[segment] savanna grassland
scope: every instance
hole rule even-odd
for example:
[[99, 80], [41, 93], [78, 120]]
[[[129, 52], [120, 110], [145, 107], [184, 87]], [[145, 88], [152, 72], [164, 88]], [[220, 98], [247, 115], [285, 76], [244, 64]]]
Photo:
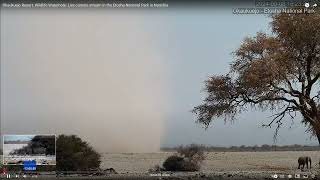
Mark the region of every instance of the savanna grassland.
[[[293, 174], [297, 173], [318, 174], [320, 169], [319, 167], [320, 153], [319, 151], [272, 151], [268, 152], [206, 152], [206, 160], [204, 161], [200, 172], [190, 174], [203, 174], [207, 176], [213, 175], [232, 176], [251, 176], [255, 177], [259, 176], [268, 177], [274, 173], [283, 174]], [[121, 153], [117, 154], [113, 153], [104, 153], [103, 155], [102, 168], [114, 168], [119, 174], [133, 174], [137, 175], [148, 174], [148, 170], [157, 164], [161, 165], [166, 158], [175, 152], [160, 152], [158, 153]], [[302, 171], [297, 168], [298, 167], [297, 160], [299, 156], [310, 156], [313, 161], [311, 170], [306, 170]], [[182, 175], [187, 173], [173, 173]]]

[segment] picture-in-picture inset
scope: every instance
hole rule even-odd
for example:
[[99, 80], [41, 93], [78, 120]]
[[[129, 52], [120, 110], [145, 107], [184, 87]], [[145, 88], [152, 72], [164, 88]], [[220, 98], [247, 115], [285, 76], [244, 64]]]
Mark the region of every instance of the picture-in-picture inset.
[[26, 162], [36, 162], [36, 165], [56, 165], [56, 135], [3, 135], [3, 165], [22, 165]]

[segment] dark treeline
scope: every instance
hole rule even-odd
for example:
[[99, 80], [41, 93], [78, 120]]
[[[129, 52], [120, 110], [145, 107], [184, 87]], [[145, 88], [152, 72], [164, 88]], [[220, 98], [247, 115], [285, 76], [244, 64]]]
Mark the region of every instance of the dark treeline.
[[4, 144], [27, 144], [30, 142], [28, 141], [23, 141], [19, 140], [17, 141], [5, 141]]
[[[210, 152], [257, 152], [276, 151], [320, 151], [320, 146], [302, 145], [295, 144], [293, 145], [284, 145], [280, 146], [276, 145], [271, 145], [263, 144], [265, 145], [257, 146], [258, 145], [252, 146], [243, 146], [245, 145], [240, 146], [220, 147], [213, 146], [209, 146], [201, 145], [204, 150]], [[180, 147], [163, 147], [162, 146], [161, 151], [178, 151], [176, 150]]]

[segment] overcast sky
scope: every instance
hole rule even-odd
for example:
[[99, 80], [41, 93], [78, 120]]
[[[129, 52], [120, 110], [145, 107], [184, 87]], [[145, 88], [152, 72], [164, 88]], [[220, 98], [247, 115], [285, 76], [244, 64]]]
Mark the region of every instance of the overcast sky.
[[[200, 104], [204, 95], [201, 91], [207, 77], [214, 74], [222, 74], [228, 71], [229, 64], [233, 59], [232, 53], [241, 43], [246, 36], [252, 36], [259, 31], [270, 32], [270, 18], [264, 15], [233, 15], [230, 7], [221, 9], [193, 10], [132, 11], [74, 10], [1, 10], [1, 134], [28, 134], [32, 133], [53, 134], [65, 133], [78, 135], [89, 141], [101, 150], [112, 151], [153, 151], [161, 146], [173, 146], [181, 144], [197, 143], [220, 146], [273, 144], [273, 129], [259, 127], [269, 120], [270, 112], [250, 111], [239, 115], [237, 121], [225, 124], [222, 119], [215, 119], [211, 127], [205, 131], [201, 125], [195, 123], [195, 116], [189, 111], [195, 106]], [[288, 119], [278, 138], [278, 144], [316, 144], [316, 140], [311, 140], [297, 117], [294, 124]]]

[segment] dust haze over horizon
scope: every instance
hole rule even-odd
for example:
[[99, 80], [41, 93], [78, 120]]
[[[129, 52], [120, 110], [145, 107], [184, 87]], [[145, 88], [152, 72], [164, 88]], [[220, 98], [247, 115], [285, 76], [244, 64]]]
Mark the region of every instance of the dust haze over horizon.
[[2, 124], [4, 133], [33, 133], [76, 134], [87, 140], [100, 150], [115, 151], [132, 151], [136, 152], [155, 151], [159, 150], [163, 127], [164, 111], [162, 106], [166, 99], [165, 78], [165, 69], [160, 60], [161, 56], [146, 42], [151, 41], [150, 36], [139, 26], [142, 22], [141, 17], [137, 16], [132, 17], [129, 23], [121, 23], [130, 16], [125, 13], [116, 16], [108, 14], [73, 12], [63, 12], [61, 16], [52, 11], [39, 12], [31, 11], [9, 11], [4, 13], [2, 37], [2, 86]]
[[[261, 122], [267, 122], [269, 114], [252, 111], [239, 115], [239, 120], [233, 124], [216, 121], [214, 126], [205, 131], [200, 125], [194, 123], [194, 118], [190, 110], [201, 102], [203, 82], [209, 75], [223, 73], [227, 70], [232, 57], [230, 53], [237, 48], [245, 36], [253, 35], [258, 31], [266, 31], [268, 24], [267, 17], [235, 16], [228, 11], [192, 13], [185, 12], [169, 13], [165, 11], [152, 14], [128, 11], [52, 10], [3, 10], [1, 16], [1, 134], [33, 134], [40, 133], [51, 134], [76, 134], [88, 141], [100, 151], [121, 152], [145, 152], [158, 151], [160, 147], [194, 143], [224, 146], [239, 145], [272, 144], [273, 129], [260, 129]], [[298, 121], [294, 124], [280, 132], [279, 144], [317, 144], [305, 133], [305, 129]], [[240, 26], [245, 20], [252, 22], [245, 27]], [[232, 27], [238, 27], [238, 31], [234, 32]]]

